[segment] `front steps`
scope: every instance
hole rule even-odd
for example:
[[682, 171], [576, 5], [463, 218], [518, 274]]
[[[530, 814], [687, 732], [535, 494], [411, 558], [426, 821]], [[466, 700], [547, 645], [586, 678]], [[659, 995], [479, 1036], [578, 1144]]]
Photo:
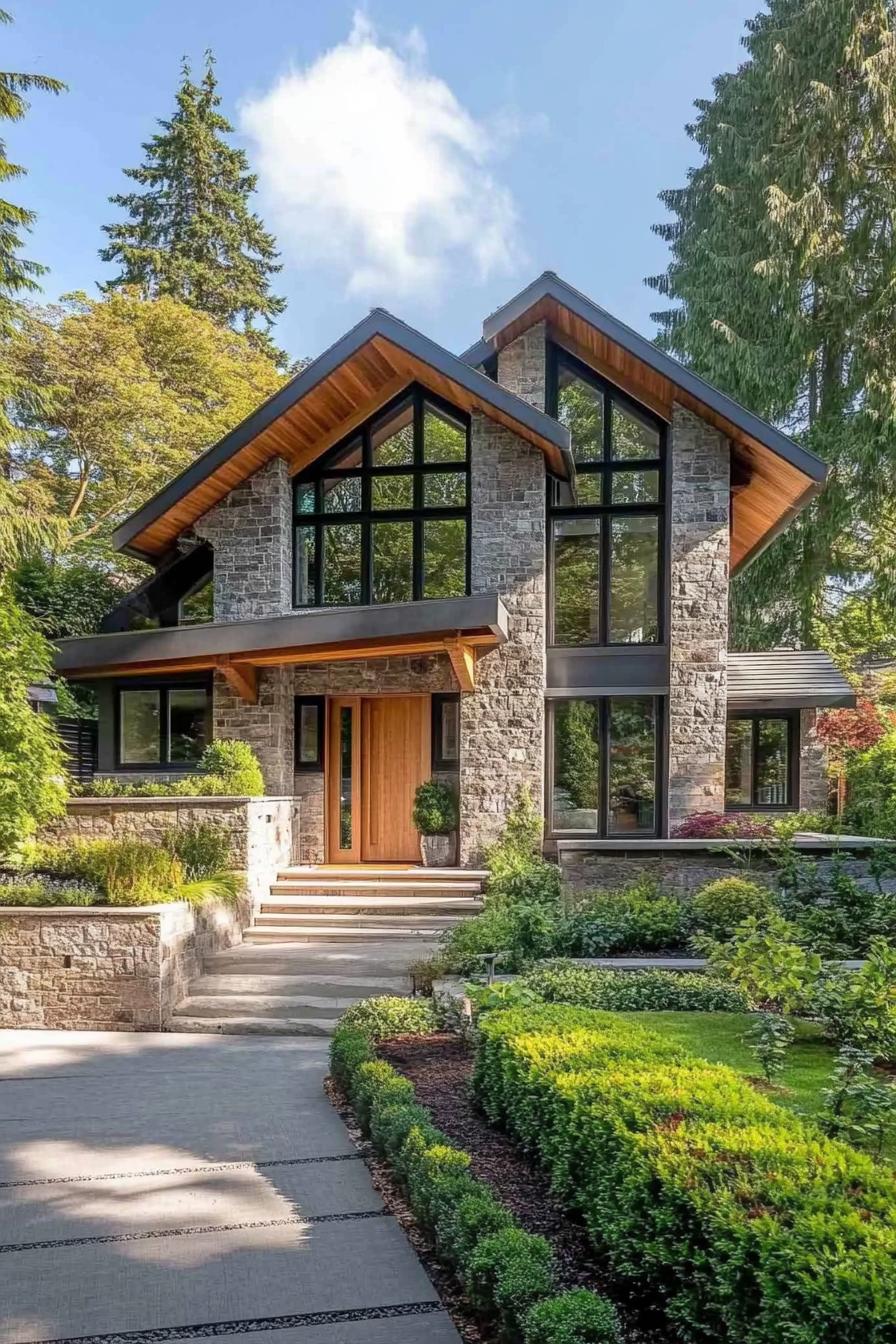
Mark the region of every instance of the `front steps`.
[[189, 996], [178, 1006], [169, 1030], [189, 1032], [330, 1035], [341, 1013], [355, 1002], [376, 995], [408, 995], [413, 991], [408, 966], [436, 951], [440, 934], [482, 910], [481, 887], [485, 872], [454, 869], [424, 869], [393, 866], [292, 868], [279, 872], [268, 897], [261, 902], [241, 945], [207, 958], [202, 974], [190, 987]]

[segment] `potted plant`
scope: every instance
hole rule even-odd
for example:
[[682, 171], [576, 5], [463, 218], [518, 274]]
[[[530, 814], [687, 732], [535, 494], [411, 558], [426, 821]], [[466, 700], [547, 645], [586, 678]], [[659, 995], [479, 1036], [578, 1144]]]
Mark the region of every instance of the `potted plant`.
[[413, 822], [420, 835], [420, 845], [423, 864], [428, 867], [453, 866], [455, 861], [458, 815], [456, 794], [452, 787], [443, 782], [434, 779], [421, 784], [416, 791], [413, 810]]

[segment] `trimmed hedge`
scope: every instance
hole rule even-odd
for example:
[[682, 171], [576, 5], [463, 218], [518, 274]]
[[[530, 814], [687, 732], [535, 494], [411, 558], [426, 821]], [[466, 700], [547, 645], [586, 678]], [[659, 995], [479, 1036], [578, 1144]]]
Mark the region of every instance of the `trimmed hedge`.
[[579, 1289], [570, 1291], [535, 1305], [527, 1315], [524, 1328], [524, 1344], [618, 1344], [621, 1338], [616, 1313], [608, 1302], [588, 1291]]
[[547, 1002], [612, 1011], [690, 1011], [747, 1012], [749, 1007], [746, 995], [729, 981], [698, 973], [660, 970], [622, 971], [578, 966], [570, 962], [558, 961], [538, 968], [523, 977], [522, 983]]
[[[521, 1342], [531, 1309], [554, 1292], [552, 1249], [544, 1238], [526, 1233], [486, 1185], [469, 1175], [470, 1155], [452, 1146], [432, 1122], [429, 1112], [416, 1102], [413, 1085], [388, 1064], [375, 1057], [375, 1041], [384, 1021], [380, 1010], [361, 1003], [344, 1015], [331, 1041], [331, 1072], [350, 1098], [361, 1130], [369, 1137], [378, 1155], [389, 1162], [418, 1222], [431, 1237], [441, 1258], [453, 1269], [475, 1307], [499, 1327], [502, 1340]], [[531, 1336], [545, 1344], [603, 1344], [603, 1336], [555, 1333]], [[612, 1307], [594, 1294], [583, 1295], [601, 1306], [605, 1318], [616, 1320]]]
[[896, 1337], [896, 1184], [893, 1173], [845, 1144], [825, 1139], [793, 1114], [761, 1096], [734, 1070], [697, 1060], [649, 1030], [621, 1023], [610, 1014], [558, 1006], [491, 1013], [483, 1017], [474, 1084], [486, 1112], [542, 1158], [561, 1197], [583, 1217], [593, 1242], [631, 1286], [664, 1306], [683, 1340], [723, 1340], [747, 1344], [882, 1344]]

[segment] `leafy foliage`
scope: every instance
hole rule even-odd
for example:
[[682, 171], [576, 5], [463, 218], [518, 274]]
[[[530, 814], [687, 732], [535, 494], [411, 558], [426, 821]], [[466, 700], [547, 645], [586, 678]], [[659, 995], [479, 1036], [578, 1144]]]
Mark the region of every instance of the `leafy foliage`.
[[709, 883], [694, 895], [691, 902], [691, 915], [697, 930], [717, 940], [724, 941], [730, 938], [741, 923], [751, 916], [761, 919], [771, 914], [774, 909], [774, 901], [768, 887], [739, 877], [725, 877]]
[[512, 1227], [490, 1234], [478, 1242], [471, 1255], [465, 1276], [471, 1301], [475, 1307], [498, 1316], [504, 1338], [516, 1338], [519, 1326], [531, 1307], [550, 1294], [553, 1282], [553, 1258], [549, 1243], [542, 1237], [533, 1235]]
[[520, 982], [544, 1002], [615, 1011], [665, 1011], [744, 1012], [748, 1006], [745, 994], [728, 981], [697, 973], [659, 970], [635, 971], [630, 972], [586, 967], [569, 962], [559, 961], [529, 971]]
[[581, 899], [577, 910], [568, 921], [565, 939], [566, 948], [572, 955], [589, 956], [607, 956], [616, 954], [661, 952], [682, 948], [686, 943], [690, 922], [688, 911], [676, 897], [665, 895], [650, 884], [640, 883], [618, 891], [600, 891]]
[[[156, 904], [184, 900], [198, 906], [210, 900], [233, 906], [244, 893], [243, 875], [222, 870], [190, 875], [172, 848], [135, 837], [113, 839], [73, 840], [57, 842], [34, 841], [27, 854], [29, 866], [35, 868], [40, 881], [46, 872], [56, 879], [55, 886], [71, 880], [88, 885], [97, 895], [92, 903], [126, 906]], [[24, 880], [30, 880], [30, 874], [23, 874]]]
[[546, 1299], [531, 1308], [524, 1321], [524, 1344], [617, 1344], [621, 1337], [619, 1321], [614, 1307], [609, 1301], [583, 1289], [574, 1289], [550, 1299]]
[[759, 1014], [748, 1036], [748, 1040], [762, 1068], [766, 1081], [771, 1084], [778, 1079], [784, 1070], [787, 1052], [794, 1039], [794, 1029], [790, 1022], [780, 1014], [771, 1011]]
[[423, 1034], [435, 1030], [436, 1022], [433, 1005], [430, 1000], [389, 996], [383, 996], [367, 999], [349, 1008], [340, 1019], [340, 1028], [362, 1034], [371, 1042], [398, 1035]]
[[861, 751], [873, 746], [894, 726], [892, 712], [876, 704], [867, 697], [859, 697], [855, 708], [836, 708], [826, 710], [819, 714], [815, 731], [818, 738], [825, 746], [836, 752]]
[[829, 967], [819, 984], [814, 1000], [815, 1009], [829, 1035], [836, 1041], [872, 1051], [875, 1056], [896, 1063], [896, 946], [881, 938], [873, 940], [864, 965], [856, 972]]
[[541, 849], [543, 829], [543, 818], [534, 805], [530, 791], [521, 787], [507, 816], [504, 829], [498, 841], [488, 848], [485, 857], [490, 876], [488, 884], [500, 882], [530, 868], [541, 861]]
[[896, 1087], [891, 1080], [884, 1080], [871, 1075], [872, 1053], [854, 1045], [844, 1045], [838, 1054], [830, 1085], [824, 1092], [824, 1112], [821, 1121], [824, 1131], [831, 1136], [844, 1139], [858, 1146], [868, 1146], [879, 1158], [887, 1138], [896, 1130]]
[[210, 822], [197, 822], [171, 828], [163, 838], [163, 845], [180, 862], [187, 880], [191, 882], [210, 877], [227, 870], [230, 859], [230, 846], [228, 832], [222, 827]]
[[609, 1014], [569, 1008], [546, 1007], [485, 1015], [480, 1024], [474, 1087], [487, 1114], [536, 1154], [548, 1170], [556, 1194], [581, 1217], [597, 1250], [637, 1295], [665, 1308], [683, 1339], [726, 1339], [775, 1344], [788, 1337], [810, 1344], [851, 1344], [858, 1338], [884, 1344], [896, 1325], [896, 1285], [891, 1270], [896, 1230], [896, 1184], [892, 1173], [844, 1144], [820, 1137], [811, 1126], [757, 1093], [746, 1080], [727, 1068], [698, 1061], [655, 1033]]
[[35, 620], [45, 635], [52, 640], [70, 636], [92, 634], [98, 630], [103, 617], [122, 598], [122, 581], [105, 560], [73, 554], [50, 557], [40, 553], [27, 556], [11, 574], [11, 587], [14, 597]]
[[414, 825], [420, 834], [425, 836], [446, 835], [456, 830], [458, 823], [457, 797], [454, 789], [445, 782], [433, 779], [419, 785], [415, 794], [412, 817]]
[[771, 822], [766, 818], [757, 818], [748, 814], [704, 812], [692, 814], [672, 830], [673, 838], [696, 839], [731, 838], [758, 839], [770, 838], [774, 834]]
[[844, 823], [847, 828], [861, 834], [896, 839], [896, 730], [887, 733], [874, 745], [852, 757], [847, 764], [847, 804], [844, 814]]
[[[274, 239], [249, 206], [258, 178], [250, 172], [246, 153], [224, 140], [234, 129], [221, 113], [212, 53], [208, 52], [202, 82], [195, 83], [185, 60], [172, 118], [160, 121], [161, 129], [143, 147], [147, 158], [141, 166], [124, 172], [141, 189], [111, 199], [128, 213], [127, 221], [103, 227], [111, 242], [100, 253], [104, 261], [121, 263], [122, 269], [111, 287], [136, 286], [144, 298], [166, 296], [204, 312], [221, 324], [239, 324], [258, 346], [282, 362], [286, 358], [273, 346], [269, 334], [271, 322], [285, 309], [285, 301], [269, 292], [270, 277], [280, 270]], [[259, 317], [265, 326], [254, 327]]]
[[742, 923], [731, 940], [724, 943], [708, 941], [704, 944], [710, 970], [721, 977], [727, 977], [746, 994], [752, 1006], [772, 1008], [782, 1012], [797, 1011], [810, 1003], [821, 974], [821, 960], [817, 953], [809, 952], [796, 941], [794, 928], [778, 915], [761, 920], [751, 916]]
[[0, 906], [90, 906], [101, 902], [102, 896], [98, 889], [90, 883], [68, 878], [54, 878], [44, 874], [14, 873], [0, 873]]
[[176, 781], [150, 780], [139, 783], [132, 783], [115, 778], [96, 778], [80, 791], [86, 796], [105, 797], [132, 797], [211, 796], [252, 797], [264, 794], [264, 780], [257, 757], [249, 744], [237, 739], [216, 739], [205, 748], [194, 772]]
[[896, 469], [896, 309], [891, 280], [896, 257], [892, 166], [896, 153], [892, 91], [896, 61], [892, 5], [881, 0], [770, 0], [768, 8], [747, 22], [746, 59], [736, 72], [715, 78], [712, 99], [698, 101], [696, 117], [688, 132], [702, 155], [684, 187], [660, 195], [674, 219], [656, 227], [671, 251], [667, 271], [649, 281], [673, 306], [656, 314], [663, 346], [750, 409], [788, 428], [832, 465], [825, 491], [733, 585], [736, 647], [814, 646], [820, 637], [835, 640], [841, 605], [868, 606], [890, 613], [882, 628], [891, 637], [893, 626], [893, 480]]

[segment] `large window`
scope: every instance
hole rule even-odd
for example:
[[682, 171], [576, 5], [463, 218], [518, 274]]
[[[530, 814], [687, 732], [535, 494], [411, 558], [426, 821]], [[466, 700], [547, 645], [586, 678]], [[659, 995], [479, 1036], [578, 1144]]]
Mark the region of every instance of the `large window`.
[[121, 688], [118, 692], [118, 765], [124, 767], [185, 769], [195, 764], [200, 758], [209, 738], [210, 696], [206, 685], [174, 686], [157, 685]]
[[551, 706], [551, 750], [550, 827], [552, 834], [623, 838], [656, 834], [659, 817], [657, 778], [659, 703], [653, 696], [611, 697], [555, 700]]
[[294, 605], [298, 607], [392, 603], [421, 599], [461, 596], [468, 592], [469, 422], [462, 414], [415, 387], [395, 401], [295, 481]]
[[796, 773], [797, 767], [797, 721], [795, 716], [754, 713], [729, 717], [727, 728], [725, 778], [725, 809], [763, 810], [792, 808], [797, 791]]
[[662, 570], [665, 425], [562, 350], [552, 346], [549, 364], [549, 403], [558, 419], [569, 428], [577, 475], [576, 501], [562, 497], [556, 482], [549, 482], [551, 553], [551, 643], [558, 646], [655, 644], [662, 639]]

